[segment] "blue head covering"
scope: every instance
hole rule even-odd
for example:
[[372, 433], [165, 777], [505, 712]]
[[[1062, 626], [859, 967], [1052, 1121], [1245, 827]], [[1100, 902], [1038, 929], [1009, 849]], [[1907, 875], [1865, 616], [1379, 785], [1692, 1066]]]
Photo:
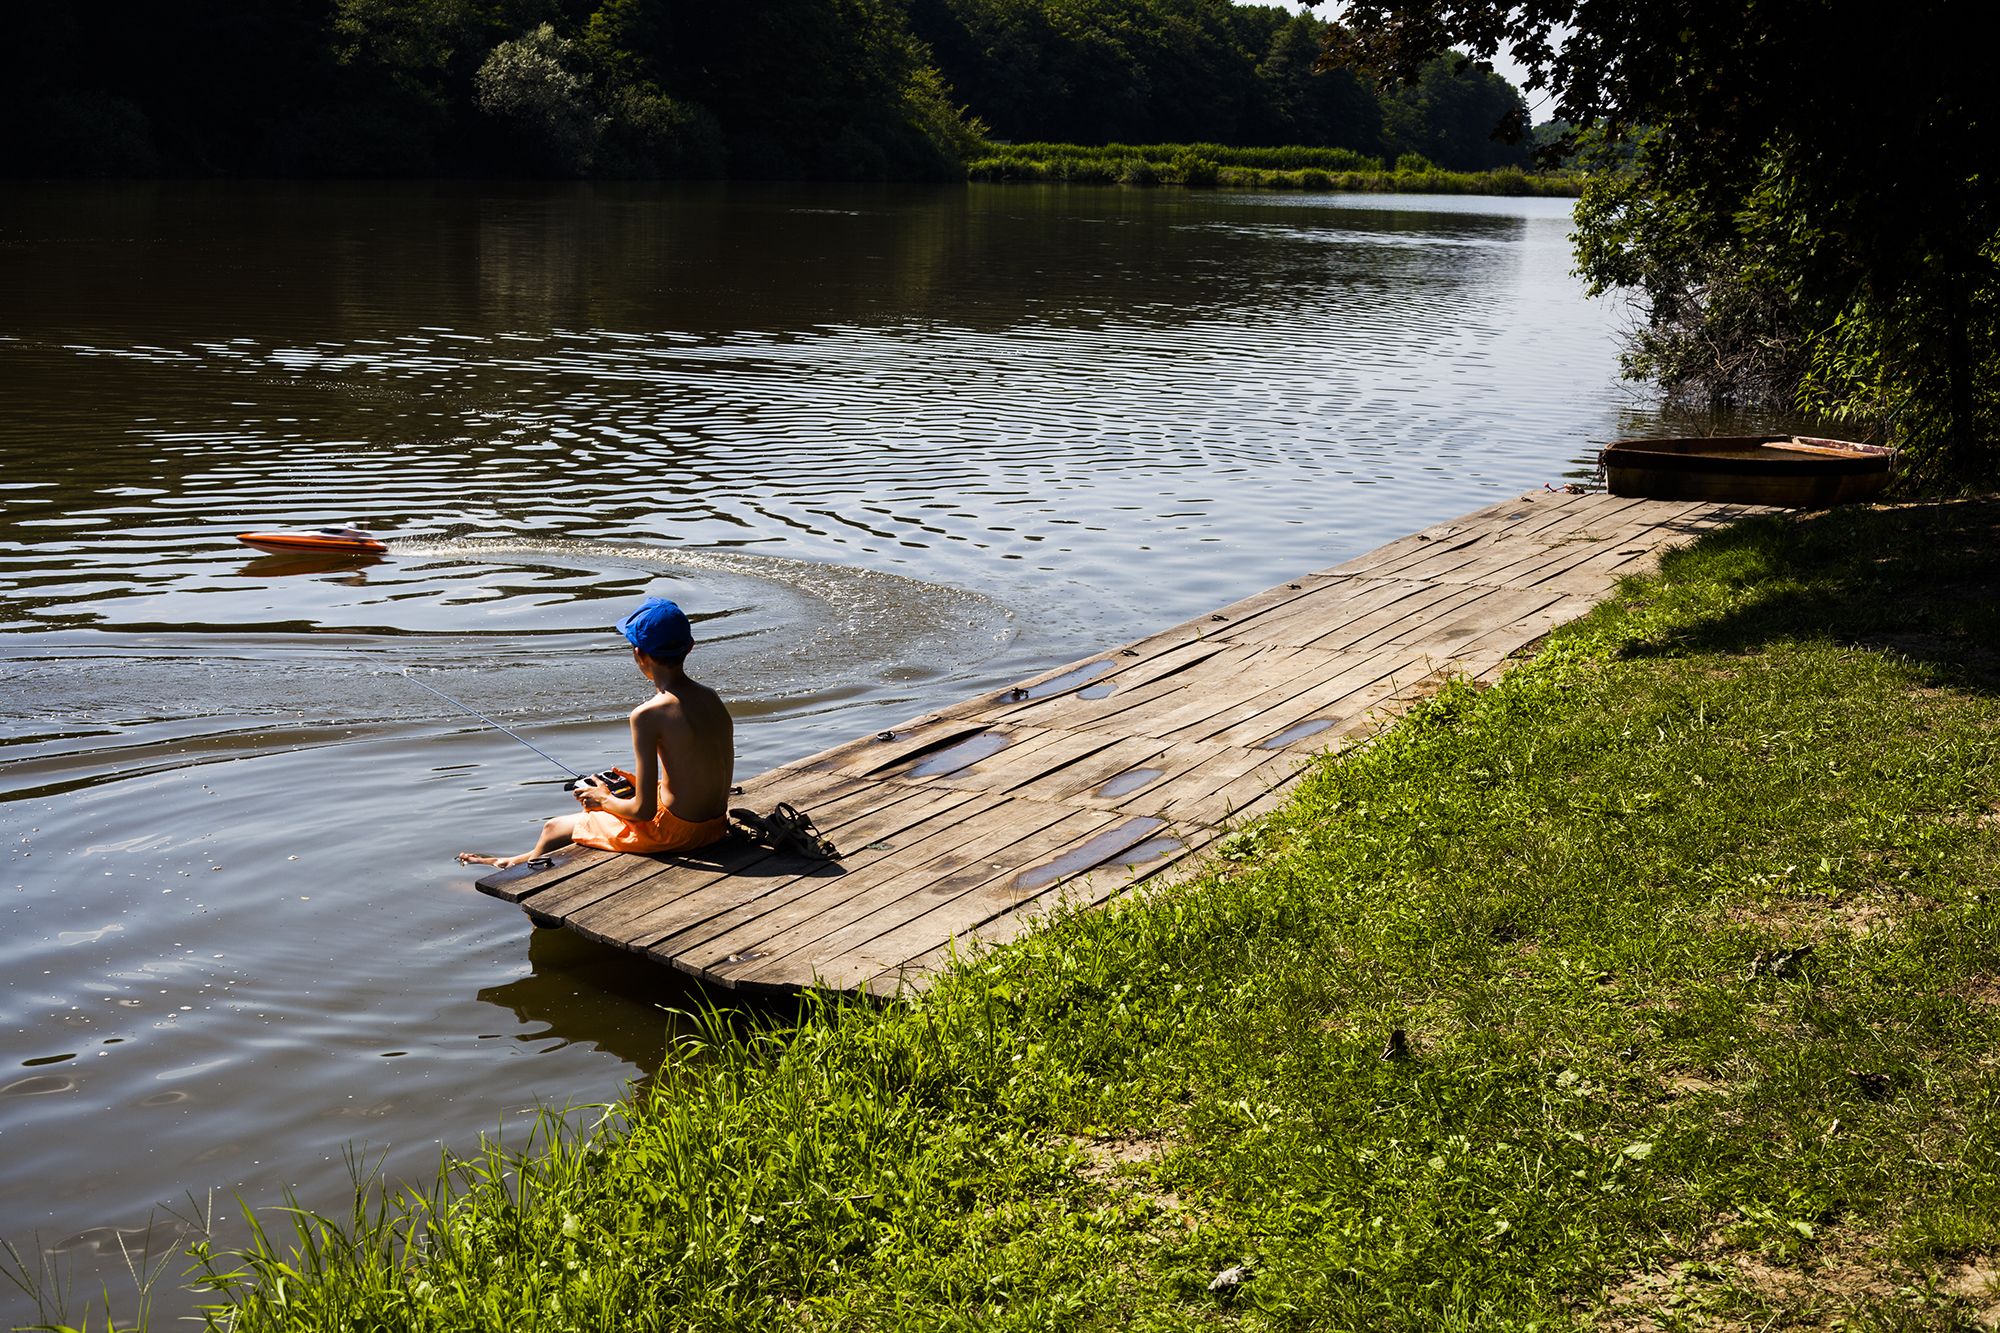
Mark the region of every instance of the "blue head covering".
[[684, 653], [694, 642], [690, 622], [675, 602], [657, 597], [648, 599], [618, 622], [617, 628], [632, 645], [650, 657], [665, 659]]

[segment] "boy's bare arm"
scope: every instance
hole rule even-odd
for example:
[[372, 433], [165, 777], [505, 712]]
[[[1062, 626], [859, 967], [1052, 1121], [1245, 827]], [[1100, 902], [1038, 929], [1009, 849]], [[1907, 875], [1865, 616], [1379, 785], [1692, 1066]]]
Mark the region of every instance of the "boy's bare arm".
[[629, 717], [635, 761], [633, 773], [634, 791], [630, 797], [617, 797], [593, 781], [580, 784], [575, 791], [576, 799], [588, 810], [602, 809], [629, 821], [644, 822], [652, 820], [659, 812], [661, 738], [667, 719], [661, 715], [674, 706], [670, 696], [662, 696], [634, 709]]

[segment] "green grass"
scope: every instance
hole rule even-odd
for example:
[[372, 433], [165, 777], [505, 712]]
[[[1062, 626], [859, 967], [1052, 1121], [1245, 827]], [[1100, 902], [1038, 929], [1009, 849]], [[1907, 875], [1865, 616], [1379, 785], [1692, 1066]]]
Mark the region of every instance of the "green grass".
[[1029, 143], [986, 146], [985, 153], [968, 164], [968, 178], [981, 181], [1185, 186], [1316, 191], [1575, 196], [1581, 191], [1582, 176], [1572, 172], [1528, 172], [1515, 167], [1483, 172], [1446, 172], [1412, 156], [1391, 164], [1344, 149], [1294, 146], [1241, 148], [1215, 144], [1087, 145]]
[[1108, 911], [1076, 915], [953, 972], [916, 1004], [812, 1010], [794, 1028], [712, 1025], [710, 1047], [598, 1131], [455, 1165], [444, 1184], [207, 1260], [218, 1326], [240, 1329], [1174, 1329], [1973, 1329], [2000, 1246], [2000, 687], [2000, 503], [1908, 507], [1746, 523], [1676, 555], [1487, 691], [1459, 684], [1368, 746], [1325, 763], [1286, 810], [1240, 836], [1213, 874]]

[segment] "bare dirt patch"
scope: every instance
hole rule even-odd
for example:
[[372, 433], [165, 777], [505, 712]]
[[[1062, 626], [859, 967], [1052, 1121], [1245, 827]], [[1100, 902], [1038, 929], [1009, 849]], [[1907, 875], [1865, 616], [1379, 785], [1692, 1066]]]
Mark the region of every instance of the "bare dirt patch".
[[2000, 979], [1982, 976], [1968, 979], [1956, 988], [1956, 994], [1970, 1004], [1993, 1007], [2000, 1006]]
[[1096, 1181], [1129, 1174], [1128, 1168], [1146, 1165], [1158, 1159], [1172, 1144], [1165, 1134], [1155, 1133], [1142, 1135], [1120, 1135], [1103, 1138], [1076, 1138], [1071, 1142], [1086, 1160], [1079, 1172], [1085, 1179]]
[[2000, 1258], [1989, 1255], [1965, 1261], [1957, 1268], [1946, 1273], [1941, 1284], [1948, 1293], [1972, 1304], [1976, 1309], [1975, 1318], [1983, 1328], [2000, 1330]]
[[[1751, 1333], [1773, 1328], [1835, 1330], [1849, 1327], [1856, 1313], [1886, 1304], [1894, 1306], [1928, 1285], [1919, 1275], [1889, 1267], [1875, 1258], [1872, 1245], [1855, 1235], [1840, 1238], [1798, 1264], [1784, 1264], [1731, 1243], [1722, 1232], [1710, 1232], [1693, 1244], [1689, 1256], [1631, 1275], [1608, 1289], [1587, 1326], [1613, 1333], [1663, 1333], [1667, 1330], [1698, 1330], [1702, 1333]], [[1980, 1280], [1996, 1277], [1991, 1260], [1970, 1264], [1932, 1289], [1969, 1304], [2000, 1300]]]
[[1835, 931], [1857, 937], [1878, 934], [1899, 924], [1895, 905], [1883, 897], [1869, 894], [1854, 894], [1830, 901], [1821, 897], [1777, 898], [1734, 904], [1723, 908], [1722, 915], [1734, 924], [1759, 928], [1796, 943], [1817, 943]]
[[[1629, 1275], [1609, 1290], [1604, 1303], [1589, 1322], [1590, 1327], [1624, 1333], [1654, 1333], [1664, 1327], [1660, 1320], [1683, 1303], [1683, 1288], [1698, 1265], [1680, 1261], [1657, 1271], [1647, 1271]], [[1707, 1323], [1697, 1323], [1695, 1327], [1707, 1327]]]
[[1886, 1296], [1895, 1290], [1895, 1284], [1883, 1270], [1859, 1262], [1835, 1262], [1804, 1268], [1776, 1266], [1755, 1255], [1738, 1256], [1732, 1264], [1737, 1284], [1777, 1306], [1820, 1308], [1822, 1320], [1834, 1322], [1870, 1300]]
[[1174, 1191], [1158, 1188], [1149, 1167], [1171, 1149], [1174, 1141], [1164, 1132], [1144, 1134], [1115, 1135], [1098, 1138], [1076, 1137], [1069, 1141], [1083, 1159], [1077, 1174], [1106, 1193], [1145, 1202], [1171, 1224], [1192, 1229], [1200, 1225], [1204, 1215], [1200, 1209], [1189, 1209]]
[[1924, 1322], [1892, 1321], [1895, 1327], [1919, 1327], [1952, 1314], [1971, 1317], [1980, 1327], [2000, 1330], [2000, 1255], [1972, 1256], [1943, 1271], [1926, 1274], [1891, 1268], [1875, 1261], [1857, 1237], [1796, 1266], [1776, 1263], [1763, 1255], [1734, 1249], [1716, 1233], [1695, 1245], [1696, 1255], [1635, 1273], [1609, 1288], [1587, 1325], [1611, 1333], [1664, 1333], [1668, 1329], [1720, 1333], [1750, 1333], [1771, 1328], [1834, 1330], [1850, 1327], [1855, 1316], [1866, 1310], [1891, 1310]]
[[1725, 1095], [1731, 1090], [1723, 1083], [1690, 1075], [1678, 1075], [1666, 1079], [1665, 1087], [1673, 1097]]

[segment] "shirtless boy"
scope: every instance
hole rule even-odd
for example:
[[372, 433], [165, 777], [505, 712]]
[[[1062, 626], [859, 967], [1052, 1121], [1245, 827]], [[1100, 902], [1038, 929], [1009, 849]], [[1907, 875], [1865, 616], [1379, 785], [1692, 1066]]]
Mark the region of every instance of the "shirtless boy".
[[573, 794], [584, 812], [547, 820], [537, 845], [520, 855], [505, 858], [471, 852], [459, 853], [458, 861], [506, 868], [537, 858], [570, 843], [608, 850], [643, 853], [693, 850], [720, 840], [728, 829], [727, 803], [733, 776], [733, 727], [727, 709], [715, 692], [686, 676], [683, 663], [694, 642], [689, 622], [675, 602], [651, 597], [617, 625], [632, 647], [634, 662], [658, 693], [630, 713], [636, 772], [623, 774], [633, 783], [633, 795], [620, 798], [595, 777], [580, 781]]

